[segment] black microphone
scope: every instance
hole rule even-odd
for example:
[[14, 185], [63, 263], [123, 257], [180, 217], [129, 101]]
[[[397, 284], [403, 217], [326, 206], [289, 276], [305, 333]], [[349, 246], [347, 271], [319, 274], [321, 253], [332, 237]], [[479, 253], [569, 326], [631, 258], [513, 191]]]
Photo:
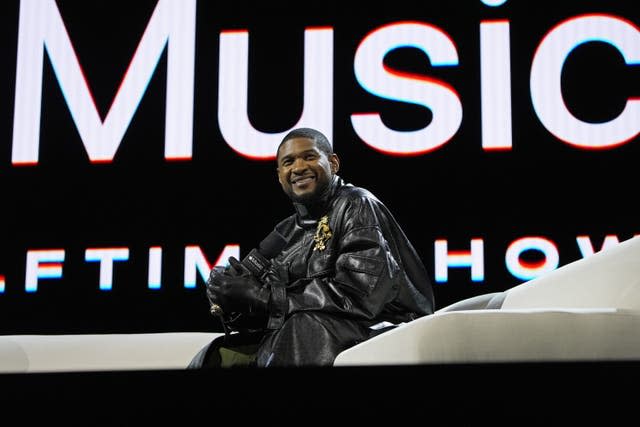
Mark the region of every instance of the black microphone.
[[271, 265], [270, 259], [279, 254], [286, 245], [287, 241], [281, 233], [274, 229], [271, 233], [262, 240], [257, 248], [252, 249], [246, 257], [242, 260], [241, 264], [247, 268], [252, 274], [258, 278], [262, 278], [269, 269]]
[[[259, 279], [263, 279], [264, 276], [268, 271], [271, 266], [270, 259], [279, 254], [286, 245], [288, 241], [275, 229], [261, 241], [257, 248], [252, 249], [246, 257], [240, 263], [249, 270], [253, 275]], [[213, 315], [222, 315], [224, 310], [217, 304], [212, 304], [210, 310]]]

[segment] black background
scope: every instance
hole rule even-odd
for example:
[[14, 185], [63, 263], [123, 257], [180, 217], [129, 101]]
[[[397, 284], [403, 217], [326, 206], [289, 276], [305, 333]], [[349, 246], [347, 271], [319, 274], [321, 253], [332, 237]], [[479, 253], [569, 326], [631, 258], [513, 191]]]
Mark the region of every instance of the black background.
[[[2, 193], [2, 251], [0, 273], [6, 280], [5, 292], [0, 294], [0, 333], [75, 333], [221, 330], [209, 313], [201, 278], [196, 289], [183, 288], [184, 246], [195, 244], [214, 262], [226, 243], [238, 243], [244, 256], [279, 220], [291, 213], [291, 206], [277, 183], [274, 162], [252, 160], [238, 155], [224, 142], [217, 124], [218, 41], [221, 30], [246, 29], [250, 33], [249, 116], [256, 130], [281, 133], [296, 124], [302, 108], [302, 33], [307, 26], [331, 26], [334, 31], [334, 148], [342, 160], [340, 175], [348, 181], [368, 188], [389, 206], [434, 276], [433, 240], [447, 238], [451, 249], [468, 250], [472, 238], [484, 238], [485, 281], [472, 283], [469, 269], [449, 269], [448, 283], [434, 283], [436, 309], [477, 294], [505, 290], [522, 282], [505, 268], [505, 251], [511, 242], [523, 236], [542, 236], [557, 243], [561, 265], [581, 258], [575, 236], [590, 235], [596, 250], [609, 233], [624, 241], [639, 232], [635, 167], [640, 153], [637, 138], [616, 148], [594, 151], [580, 150], [558, 140], [540, 124], [530, 102], [529, 75], [533, 53], [544, 35], [563, 19], [586, 13], [605, 13], [621, 16], [637, 25], [640, 18], [634, 1], [507, 2], [496, 9], [477, 2], [391, 2], [384, 5], [350, 2], [349, 10], [339, 3], [257, 5], [200, 0], [197, 7], [193, 159], [167, 162], [164, 158], [164, 124], [166, 49], [112, 163], [90, 163], [46, 55], [44, 65], [40, 158], [36, 166], [12, 166], [11, 147], [19, 2], [11, 1], [1, 5], [0, 186]], [[448, 33], [458, 48], [459, 66], [431, 68], [427, 57], [414, 49], [397, 49], [385, 58], [392, 67], [442, 79], [457, 90], [463, 105], [463, 123], [449, 143], [433, 152], [413, 157], [394, 157], [372, 150], [357, 137], [349, 121], [352, 113], [379, 111], [386, 125], [397, 130], [421, 129], [430, 121], [430, 112], [421, 107], [380, 99], [362, 89], [354, 78], [353, 59], [358, 45], [368, 33], [385, 24], [407, 20], [428, 22]], [[58, 5], [102, 117], [106, 114], [152, 12], [155, 1], [59, 1]], [[621, 112], [628, 97], [640, 97], [640, 66], [626, 66], [614, 46], [592, 41], [574, 49], [563, 70], [563, 92], [567, 106], [579, 119], [594, 122], [609, 121]], [[503, 152], [483, 151], [481, 144], [479, 30], [481, 20], [509, 19], [511, 35], [513, 149]], [[26, 250], [65, 248], [64, 278], [40, 280], [36, 293], [24, 292]], [[83, 261], [86, 248], [124, 246], [131, 250], [128, 262], [115, 262], [112, 291], [98, 290], [98, 264]], [[148, 247], [163, 247], [162, 289], [147, 289]]]

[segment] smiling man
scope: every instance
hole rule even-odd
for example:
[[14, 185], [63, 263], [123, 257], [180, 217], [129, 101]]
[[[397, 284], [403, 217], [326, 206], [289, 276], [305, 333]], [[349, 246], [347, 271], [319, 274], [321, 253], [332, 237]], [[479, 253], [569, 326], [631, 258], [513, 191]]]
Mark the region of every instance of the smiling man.
[[286, 135], [277, 150], [277, 174], [282, 188], [292, 201], [295, 212], [275, 226], [274, 231], [283, 239], [283, 249], [269, 260], [269, 272], [258, 276], [242, 262], [230, 257], [230, 266], [224, 269], [213, 268], [207, 284], [207, 297], [217, 313], [224, 313], [223, 323], [238, 333], [216, 340], [194, 358], [190, 367], [231, 366], [241, 364], [253, 366], [330, 366], [341, 351], [396, 326], [433, 312], [434, 304], [431, 282], [421, 259], [386, 206], [368, 190], [346, 183], [338, 174], [340, 162], [326, 137], [320, 131], [301, 127]]

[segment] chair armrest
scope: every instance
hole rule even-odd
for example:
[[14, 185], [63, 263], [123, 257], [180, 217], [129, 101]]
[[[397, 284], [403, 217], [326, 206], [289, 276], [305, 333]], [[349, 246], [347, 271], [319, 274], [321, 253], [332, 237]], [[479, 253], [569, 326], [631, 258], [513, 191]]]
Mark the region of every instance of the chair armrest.
[[221, 333], [189, 332], [167, 332], [163, 333], [49, 335], [10, 335], [0, 336], [0, 372], [41, 372], [74, 371], [125, 370], [132, 369], [178, 369], [185, 368], [200, 349]]

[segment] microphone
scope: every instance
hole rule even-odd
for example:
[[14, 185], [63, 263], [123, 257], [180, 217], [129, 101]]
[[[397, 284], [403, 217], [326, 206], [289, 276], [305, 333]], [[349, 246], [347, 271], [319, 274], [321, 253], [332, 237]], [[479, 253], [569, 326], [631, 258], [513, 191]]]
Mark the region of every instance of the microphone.
[[[262, 280], [271, 266], [270, 259], [278, 255], [288, 242], [281, 233], [274, 229], [274, 230], [261, 241], [257, 248], [252, 249], [246, 257], [240, 263], [245, 267], [256, 277]], [[215, 315], [219, 316], [223, 316], [223, 310], [219, 305], [215, 303], [211, 305], [210, 312]]]
[[260, 279], [264, 276], [271, 266], [270, 259], [278, 255], [287, 244], [287, 240], [278, 231], [274, 229], [271, 233], [262, 240], [257, 248], [252, 249], [246, 257], [242, 260], [241, 264], [247, 268], [253, 275]]

